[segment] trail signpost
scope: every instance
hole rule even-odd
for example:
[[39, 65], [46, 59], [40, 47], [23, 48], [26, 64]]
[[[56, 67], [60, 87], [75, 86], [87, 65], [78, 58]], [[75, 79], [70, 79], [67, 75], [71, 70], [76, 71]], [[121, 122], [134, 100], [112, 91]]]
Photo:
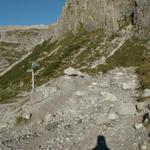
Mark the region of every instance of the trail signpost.
[[31, 68], [32, 69], [29, 69], [28, 68], [27, 73], [31, 73], [32, 75], [32, 84], [31, 87], [32, 85], [32, 89], [34, 92], [36, 88], [35, 85], [35, 79], [34, 70], [39, 67], [39, 64], [35, 63], [32, 63]]

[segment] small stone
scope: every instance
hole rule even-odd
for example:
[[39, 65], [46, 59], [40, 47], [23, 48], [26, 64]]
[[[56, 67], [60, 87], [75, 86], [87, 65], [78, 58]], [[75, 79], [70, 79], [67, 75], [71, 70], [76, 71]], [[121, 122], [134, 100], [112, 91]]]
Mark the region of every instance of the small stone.
[[85, 95], [86, 94], [85, 91], [77, 91], [76, 90], [75, 95], [81, 97]]
[[139, 148], [141, 149], [139, 150], [148, 150], [147, 147], [147, 142], [142, 142], [144, 143], [140, 144]]
[[122, 82], [122, 87], [124, 90], [133, 89], [136, 87], [136, 83], [132, 81], [133, 82], [123, 83]]
[[30, 113], [26, 113], [21, 116], [26, 120], [29, 120], [32, 116], [32, 114]]
[[114, 120], [118, 118], [117, 114], [114, 113], [110, 113], [108, 117], [110, 120]]
[[147, 146], [145, 145], [141, 145], [140, 148], [140, 150], [147, 150]]
[[141, 123], [136, 123], [138, 124], [134, 124], [136, 125], [134, 126], [136, 130], [138, 130], [142, 128], [143, 128], [143, 124]]
[[106, 93], [105, 91], [100, 93], [103, 97], [104, 95], [104, 97], [106, 101], [110, 101], [114, 102], [117, 101], [117, 97], [111, 93], [107, 92]]
[[52, 120], [52, 117], [50, 113], [48, 113], [45, 117], [45, 121], [48, 122]]
[[99, 84], [97, 82], [93, 82], [92, 84], [93, 86], [97, 86]]
[[0, 129], [5, 128], [8, 126], [6, 124], [2, 124], [1, 126], [0, 124]]
[[143, 111], [144, 107], [144, 102], [139, 102], [141, 103], [137, 103], [136, 106], [137, 112], [139, 112]]
[[149, 125], [150, 123], [150, 113], [145, 113], [143, 117], [143, 121], [145, 125]]
[[150, 97], [150, 89], [145, 89], [143, 92], [143, 93], [142, 97], [145, 98], [146, 98]]

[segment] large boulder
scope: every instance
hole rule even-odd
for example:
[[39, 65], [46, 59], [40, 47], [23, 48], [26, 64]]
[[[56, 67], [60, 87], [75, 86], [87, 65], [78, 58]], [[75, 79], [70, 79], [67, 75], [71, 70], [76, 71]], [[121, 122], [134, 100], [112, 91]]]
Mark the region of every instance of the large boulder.
[[84, 77], [84, 74], [77, 70], [71, 67], [68, 68], [64, 70], [64, 74], [70, 76], [77, 76]]

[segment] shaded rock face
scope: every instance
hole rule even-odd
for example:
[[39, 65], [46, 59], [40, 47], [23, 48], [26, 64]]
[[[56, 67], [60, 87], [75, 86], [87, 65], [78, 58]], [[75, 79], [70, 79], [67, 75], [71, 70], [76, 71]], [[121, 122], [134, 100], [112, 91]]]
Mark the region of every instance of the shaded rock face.
[[135, 3], [135, 16], [134, 18], [136, 27], [141, 33], [145, 35], [149, 35], [150, 37], [150, 1], [148, 0], [136, 0]]
[[62, 15], [59, 21], [58, 22], [58, 32], [61, 33], [69, 31], [73, 31], [75, 33], [81, 28], [83, 28], [87, 30], [87, 31], [94, 30], [98, 28], [101, 28], [106, 30], [107, 31], [115, 32], [117, 31], [124, 26], [128, 24], [134, 24], [138, 29], [141, 28], [149, 28], [150, 20], [149, 9], [150, 11], [150, 1], [148, 0], [93, 0], [95, 1], [89, 0], [67, 0]]

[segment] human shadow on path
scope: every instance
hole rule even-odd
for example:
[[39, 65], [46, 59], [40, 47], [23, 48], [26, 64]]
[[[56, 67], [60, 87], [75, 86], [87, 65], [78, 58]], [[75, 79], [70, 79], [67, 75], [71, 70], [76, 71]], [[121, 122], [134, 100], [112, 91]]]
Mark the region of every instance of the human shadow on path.
[[104, 136], [100, 135], [101, 136], [98, 136], [97, 140], [97, 144], [95, 148], [91, 149], [94, 150], [110, 150], [107, 146], [107, 144]]

